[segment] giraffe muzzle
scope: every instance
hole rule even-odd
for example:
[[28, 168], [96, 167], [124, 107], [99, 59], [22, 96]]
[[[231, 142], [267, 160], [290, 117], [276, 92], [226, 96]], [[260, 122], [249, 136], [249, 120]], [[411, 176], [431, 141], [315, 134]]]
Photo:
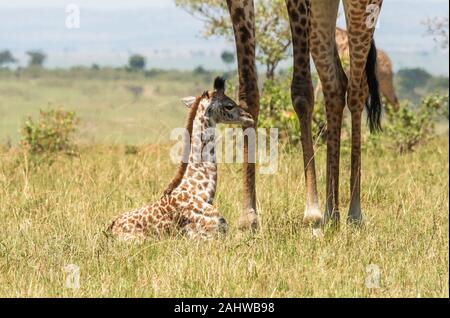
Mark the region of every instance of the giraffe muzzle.
[[253, 117], [250, 114], [243, 110], [240, 110], [240, 121], [243, 127], [249, 127], [253, 126], [255, 122], [254, 121]]

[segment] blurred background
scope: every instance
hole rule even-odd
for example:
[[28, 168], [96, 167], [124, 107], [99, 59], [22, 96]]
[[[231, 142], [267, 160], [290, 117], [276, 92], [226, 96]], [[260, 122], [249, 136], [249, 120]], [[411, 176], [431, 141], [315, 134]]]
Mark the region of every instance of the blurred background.
[[[177, 7], [174, 0], [160, 0], [144, 1], [140, 0], [122, 1], [87, 0], [75, 1], [42, 0], [38, 2], [30, 0], [19, 0], [12, 2], [0, 2], [0, 28], [1, 47], [8, 48], [19, 61], [18, 65], [26, 65], [27, 61], [26, 51], [33, 49], [42, 49], [48, 54], [47, 67], [60, 67], [65, 68], [78, 65], [89, 66], [94, 63], [111, 66], [121, 66], [127, 63], [128, 55], [138, 52], [148, 57], [148, 67], [155, 68], [191, 70], [200, 65], [210, 69], [227, 69], [220, 59], [222, 51], [232, 49], [232, 44], [220, 37], [213, 37], [206, 41], [202, 36], [204, 23], [181, 8]], [[381, 19], [376, 34], [378, 46], [388, 52], [394, 63], [395, 70], [407, 67], [421, 67], [435, 75], [448, 75], [448, 50], [442, 50], [427, 33], [426, 21], [448, 17], [448, 2], [444, 0], [389, 0], [384, 3]], [[67, 29], [65, 25], [65, 6], [72, 2], [80, 7], [80, 29], [74, 30]], [[341, 17], [339, 26], [345, 26], [345, 21]]]

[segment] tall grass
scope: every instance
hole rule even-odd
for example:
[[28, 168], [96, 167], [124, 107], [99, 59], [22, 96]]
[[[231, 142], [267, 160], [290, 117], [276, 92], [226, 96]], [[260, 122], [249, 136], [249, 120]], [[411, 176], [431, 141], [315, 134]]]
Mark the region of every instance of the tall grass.
[[[55, 156], [41, 161], [15, 148], [0, 151], [0, 297], [55, 297], [204, 297], [320, 297], [449, 297], [448, 138], [441, 137], [419, 147], [417, 152], [401, 156], [389, 151], [365, 149], [363, 155], [362, 200], [366, 223], [363, 228], [348, 227], [343, 223], [338, 231], [327, 230], [322, 240], [313, 239], [311, 230], [301, 225], [305, 189], [300, 151], [281, 152], [278, 174], [257, 177], [258, 205], [262, 222], [261, 231], [255, 235], [240, 232], [236, 229], [241, 203], [241, 167], [237, 165], [221, 165], [216, 204], [230, 224], [230, 231], [226, 238], [209, 242], [199, 242], [177, 237], [160, 240], [150, 239], [145, 244], [135, 246], [109, 241], [101, 234], [113, 217], [122, 212], [158, 198], [177, 167], [169, 163], [169, 148], [165, 146], [141, 146], [137, 154], [127, 156], [125, 147], [83, 146], [78, 157]], [[350, 155], [344, 147], [341, 168], [341, 204], [344, 216], [349, 203], [349, 183]], [[80, 289], [67, 288], [65, 267], [72, 263], [80, 268]], [[319, 149], [317, 157], [319, 188], [323, 200], [325, 184], [325, 149]], [[379, 269], [379, 288], [368, 288], [367, 281], [374, 277], [373, 268]]]

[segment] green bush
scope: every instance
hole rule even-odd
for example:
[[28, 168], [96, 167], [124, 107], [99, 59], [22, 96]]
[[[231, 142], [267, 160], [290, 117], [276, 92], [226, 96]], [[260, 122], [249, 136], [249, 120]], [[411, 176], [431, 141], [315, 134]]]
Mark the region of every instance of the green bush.
[[36, 121], [29, 117], [25, 122], [21, 130], [22, 138], [21, 144], [30, 152], [34, 154], [60, 152], [65, 151], [70, 153], [74, 151], [74, 143], [72, 138], [79, 122], [79, 119], [74, 112], [69, 112], [61, 110], [50, 110], [48, 111], [40, 110], [39, 119]]
[[[405, 101], [399, 106], [386, 105], [383, 126], [383, 132], [375, 135], [369, 135], [368, 130], [364, 129], [362, 133], [366, 141], [365, 146], [384, 147], [394, 149], [401, 153], [413, 151], [417, 145], [433, 136], [435, 129], [435, 124], [441, 119], [448, 119], [448, 94], [435, 93], [424, 98], [418, 107], [414, 106], [411, 101]], [[285, 144], [297, 146], [300, 142], [300, 125], [291, 100], [291, 72], [287, 72], [272, 80], [264, 80], [260, 103], [259, 127], [266, 128], [278, 128], [280, 132], [280, 140]], [[325, 106], [322, 100], [318, 98], [315, 105], [312, 126], [313, 139], [315, 143], [326, 144], [327, 133], [326, 128], [326, 117]], [[343, 147], [349, 146], [351, 131], [351, 125], [345, 111], [342, 125]], [[237, 92], [237, 85], [233, 82], [229, 84], [230, 92]]]
[[280, 140], [285, 143], [298, 144], [300, 141], [300, 125], [296, 114], [292, 105], [290, 87], [290, 82], [287, 78], [279, 81], [266, 80], [264, 84], [263, 93], [260, 100], [260, 108], [259, 127], [268, 128], [278, 128], [280, 133]]
[[[280, 129], [280, 140], [285, 143], [289, 143], [292, 145], [297, 145], [301, 142], [300, 135], [300, 124], [292, 103], [291, 96], [291, 76], [286, 76], [279, 80], [265, 80], [263, 92], [260, 101], [260, 108], [259, 127], [274, 127]], [[321, 101], [316, 101], [312, 121], [312, 131], [315, 143], [326, 143], [326, 116], [325, 107]]]
[[133, 145], [125, 145], [125, 154], [128, 155], [137, 155], [139, 152], [139, 148], [137, 146]]
[[434, 92], [438, 92], [445, 95], [448, 91], [449, 83], [448, 77], [442, 76], [434, 76], [420, 68], [414, 68], [412, 69], [403, 69], [399, 70], [395, 77], [395, 84], [398, 95], [401, 99], [407, 99], [418, 104], [425, 97]]
[[144, 56], [137, 54], [135, 55], [130, 56], [128, 63], [128, 66], [130, 70], [135, 71], [141, 71], [145, 69], [146, 63], [146, 59]]
[[391, 105], [386, 105], [385, 110], [385, 119], [383, 125], [383, 134], [373, 135], [369, 137], [371, 144], [378, 145], [382, 144], [387, 147], [395, 150], [402, 154], [414, 151], [417, 145], [427, 140], [434, 135], [436, 122], [446, 116], [448, 119], [448, 95], [431, 94], [423, 99], [419, 107], [415, 107], [408, 101], [403, 102], [400, 106], [396, 107]]

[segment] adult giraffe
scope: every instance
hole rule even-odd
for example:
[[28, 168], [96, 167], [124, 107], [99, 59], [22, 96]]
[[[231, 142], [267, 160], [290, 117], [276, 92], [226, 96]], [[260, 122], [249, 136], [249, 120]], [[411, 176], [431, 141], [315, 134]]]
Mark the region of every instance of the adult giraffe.
[[[380, 94], [384, 96], [389, 104], [395, 107], [399, 107], [399, 101], [395, 90], [394, 83], [394, 77], [393, 64], [390, 58], [386, 52], [378, 48], [377, 53], [377, 75], [380, 87]], [[349, 49], [348, 36], [346, 31], [338, 27], [336, 30], [336, 41], [337, 47], [340, 57], [349, 60]], [[315, 99], [323, 89], [319, 80], [315, 90]]]
[[[367, 105], [370, 128], [375, 131], [380, 128], [381, 106], [378, 83], [376, 76], [376, 50], [373, 40], [373, 35], [377, 17], [374, 13], [379, 13], [383, 0], [343, 0], [348, 32], [350, 51], [350, 75], [348, 80], [342, 67], [336, 45], [335, 32], [340, 0], [286, 0], [293, 40], [294, 72], [291, 90], [293, 104], [300, 121], [306, 183], [306, 206], [304, 216], [304, 222], [317, 228], [329, 220], [337, 226], [340, 218], [339, 207], [339, 172], [341, 127], [344, 107], [347, 103], [352, 115], [351, 199], [348, 219], [350, 223], [362, 223], [362, 217], [360, 201], [361, 153], [361, 123], [363, 108]], [[239, 97], [241, 106], [253, 116], [256, 125], [259, 112], [259, 95], [257, 83], [258, 79], [255, 58], [255, 21], [253, 0], [227, 0], [235, 36], [239, 78]], [[314, 92], [311, 78], [310, 59], [311, 52], [323, 86], [328, 125], [327, 144], [327, 168], [326, 211], [324, 215], [319, 207], [316, 179], [314, 153], [311, 125], [314, 102]], [[240, 229], [256, 229], [258, 225], [258, 218], [256, 210], [255, 164], [244, 163], [244, 209], [239, 222]], [[248, 144], [245, 143], [245, 158], [248, 158]]]

